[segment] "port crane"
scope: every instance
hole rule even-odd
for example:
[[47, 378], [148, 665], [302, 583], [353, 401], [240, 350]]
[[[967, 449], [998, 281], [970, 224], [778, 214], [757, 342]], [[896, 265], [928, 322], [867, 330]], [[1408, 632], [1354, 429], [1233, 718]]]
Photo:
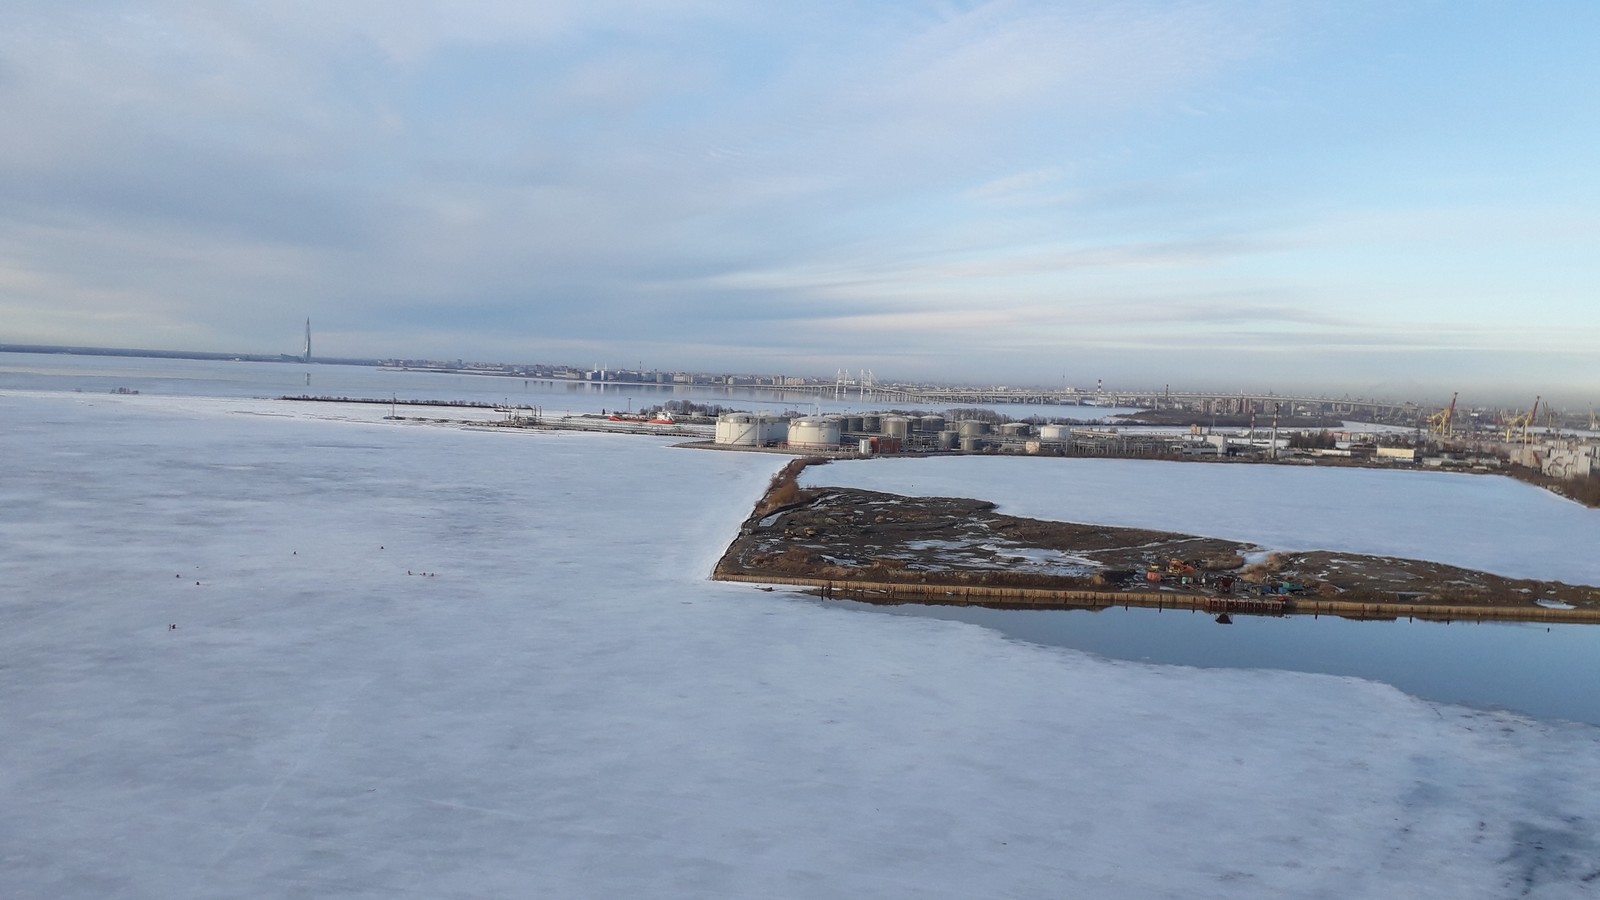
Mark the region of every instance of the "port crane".
[[1453, 429], [1453, 418], [1456, 407], [1459, 392], [1454, 392], [1448, 408], [1429, 418], [1430, 434], [1441, 437], [1448, 437]]
[[1505, 441], [1509, 443], [1515, 441], [1526, 443], [1529, 439], [1528, 429], [1530, 425], [1535, 423], [1539, 407], [1542, 397], [1536, 396], [1533, 406], [1529, 413], [1511, 418], [1506, 424], [1505, 435]]

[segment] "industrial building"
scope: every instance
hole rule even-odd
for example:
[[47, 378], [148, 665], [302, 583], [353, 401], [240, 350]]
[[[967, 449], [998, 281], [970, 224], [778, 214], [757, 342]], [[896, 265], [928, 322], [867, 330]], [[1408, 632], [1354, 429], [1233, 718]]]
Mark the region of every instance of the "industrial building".
[[[1516, 474], [1528, 470], [1570, 486], [1554, 489], [1575, 497], [1593, 493], [1590, 480], [1600, 477], [1600, 443], [1593, 435], [1527, 435], [1515, 441], [1478, 441], [1469, 446], [1434, 446], [1417, 436], [1400, 433], [1305, 431], [1286, 433], [1238, 429], [1219, 431], [1194, 425], [1185, 433], [1150, 428], [1081, 424], [1033, 424], [927, 414], [818, 415], [795, 418], [749, 413], [728, 413], [717, 419], [715, 444], [730, 448], [771, 450], [838, 457], [908, 453], [927, 454], [966, 453], [1236, 460], [1290, 460], [1306, 463], [1370, 465]], [[1322, 442], [1298, 440], [1309, 435]]]
[[790, 420], [778, 416], [747, 413], [727, 413], [717, 420], [715, 444], [730, 447], [766, 447], [827, 454], [875, 455], [879, 453], [934, 452], [1070, 453], [1076, 455], [1161, 455], [1176, 452], [1185, 439], [1102, 428], [1042, 425], [1014, 422], [992, 426], [989, 422], [975, 419], [950, 420], [940, 415], [909, 416], [888, 414], [807, 416]]

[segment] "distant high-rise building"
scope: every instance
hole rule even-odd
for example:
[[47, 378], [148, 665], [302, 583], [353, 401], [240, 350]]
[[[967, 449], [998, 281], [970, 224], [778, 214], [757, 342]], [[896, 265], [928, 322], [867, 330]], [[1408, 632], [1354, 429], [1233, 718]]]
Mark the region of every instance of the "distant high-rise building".
[[311, 361], [312, 355], [311, 326], [309, 318], [307, 318], [305, 328], [305, 334], [303, 354], [303, 360], [308, 363]]

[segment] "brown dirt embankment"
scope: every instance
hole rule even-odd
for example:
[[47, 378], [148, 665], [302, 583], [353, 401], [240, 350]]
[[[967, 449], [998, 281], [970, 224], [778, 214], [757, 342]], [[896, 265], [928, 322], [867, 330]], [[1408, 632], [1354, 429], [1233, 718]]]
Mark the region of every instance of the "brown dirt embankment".
[[[939, 602], [942, 586], [956, 602], [1000, 606], [1014, 605], [1017, 589], [1044, 592], [1029, 605], [1049, 604], [1047, 592], [1063, 592], [1059, 605], [1074, 605], [1074, 594], [1114, 592], [1140, 604], [1209, 598], [1282, 598], [1284, 611], [1293, 611], [1298, 603], [1309, 611], [1337, 614], [1344, 606], [1372, 616], [1374, 606], [1397, 615], [1490, 615], [1502, 618], [1600, 620], [1600, 588], [1549, 581], [1516, 579], [1425, 561], [1322, 551], [1274, 554], [1250, 566], [1245, 559], [1260, 549], [1240, 542], [1153, 530], [1037, 520], [998, 514], [993, 503], [963, 498], [916, 498], [844, 488], [799, 488], [798, 473], [818, 460], [801, 459], [782, 469], [716, 567], [715, 577], [735, 580], [770, 579], [797, 583], [924, 586], [915, 592], [925, 602]], [[1574, 606], [1572, 611], [1554, 611], [1534, 603], [1538, 600]]]

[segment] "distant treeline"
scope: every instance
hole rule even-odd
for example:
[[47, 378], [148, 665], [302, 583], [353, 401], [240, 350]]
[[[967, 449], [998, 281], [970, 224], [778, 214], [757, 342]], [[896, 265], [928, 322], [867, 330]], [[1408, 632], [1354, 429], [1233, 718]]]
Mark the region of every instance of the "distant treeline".
[[1332, 432], [1325, 430], [1313, 433], [1307, 432], [1297, 432], [1291, 435], [1288, 440], [1288, 447], [1298, 449], [1334, 449], [1337, 445], [1336, 439]]
[[706, 404], [696, 403], [688, 400], [674, 399], [655, 406], [642, 407], [639, 412], [642, 416], [665, 411], [678, 415], [716, 417], [726, 413], [740, 411], [732, 407], [727, 407], [720, 404]]

